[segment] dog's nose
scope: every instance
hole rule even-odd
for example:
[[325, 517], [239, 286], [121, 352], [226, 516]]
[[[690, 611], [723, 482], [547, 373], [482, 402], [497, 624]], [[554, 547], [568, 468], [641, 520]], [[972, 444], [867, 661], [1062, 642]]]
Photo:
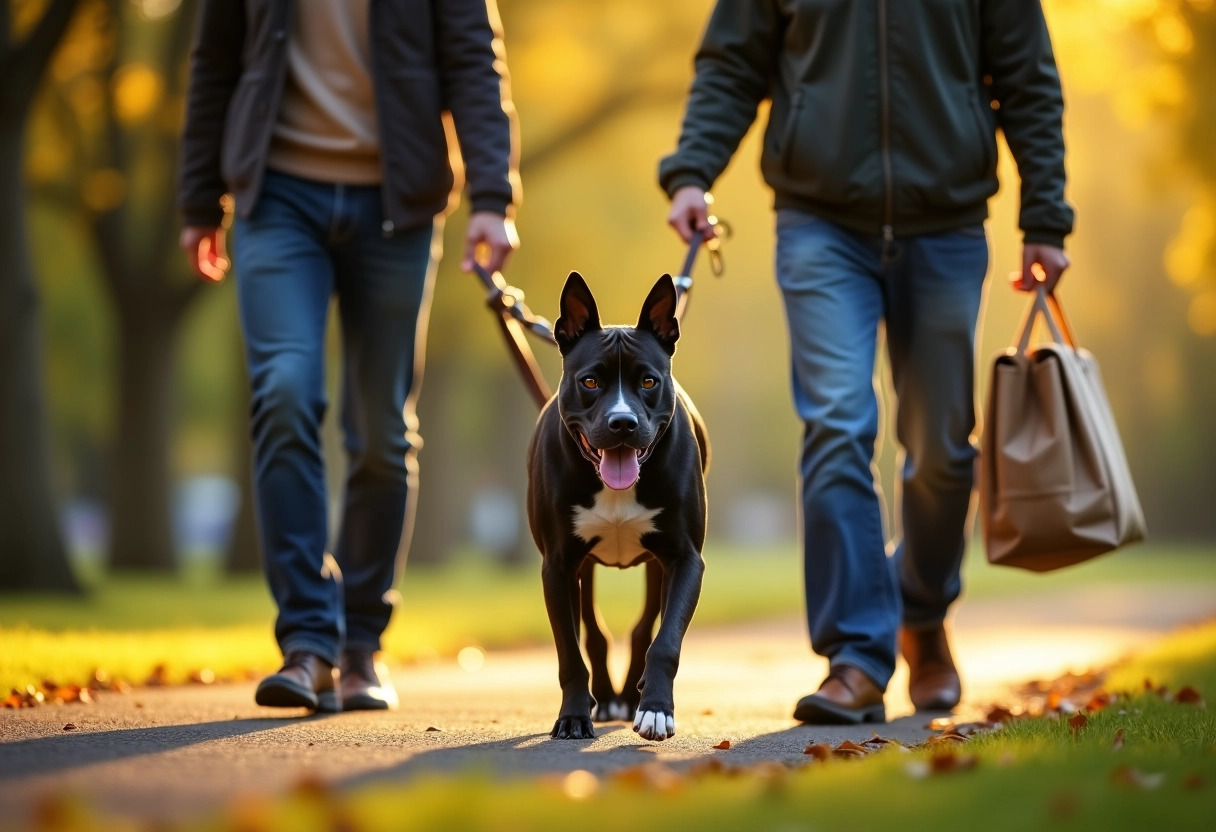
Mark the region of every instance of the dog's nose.
[[636, 415], [629, 413], [616, 413], [609, 417], [608, 425], [611, 431], [618, 434], [626, 433], [627, 434], [635, 432], [639, 424]]

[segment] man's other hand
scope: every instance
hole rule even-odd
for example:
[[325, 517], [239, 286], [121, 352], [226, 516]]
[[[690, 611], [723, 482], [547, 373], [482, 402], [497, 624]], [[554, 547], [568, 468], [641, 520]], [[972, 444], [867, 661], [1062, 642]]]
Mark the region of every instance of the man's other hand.
[[472, 271], [474, 262], [480, 263], [490, 273], [501, 271], [510, 255], [519, 245], [519, 240], [513, 221], [509, 218], [491, 211], [478, 211], [470, 215], [466, 235], [466, 244], [460, 268], [466, 272]]
[[1017, 290], [1025, 292], [1034, 291], [1040, 283], [1049, 294], [1053, 291], [1070, 263], [1069, 259], [1063, 249], [1052, 245], [1040, 243], [1028, 243], [1023, 246], [1022, 268], [1020, 273], [1013, 276], [1013, 285]]
[[695, 186], [685, 186], [680, 188], [673, 194], [671, 206], [667, 221], [686, 243], [691, 242], [694, 231], [701, 231], [706, 240], [714, 236], [714, 230], [709, 220], [708, 205], [712, 200], [702, 188]]
[[186, 255], [191, 269], [199, 278], [208, 282], [218, 283], [223, 280], [230, 266], [230, 262], [224, 253], [224, 233], [222, 227], [188, 226], [181, 231], [180, 244]]

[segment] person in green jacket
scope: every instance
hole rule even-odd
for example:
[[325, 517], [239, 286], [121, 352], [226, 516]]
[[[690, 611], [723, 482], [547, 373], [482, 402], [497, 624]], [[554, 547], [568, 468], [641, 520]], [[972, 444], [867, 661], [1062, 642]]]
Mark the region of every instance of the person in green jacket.
[[[1073, 213], [1064, 196], [1063, 96], [1040, 0], [718, 0], [697, 55], [693, 83], [677, 148], [659, 163], [659, 182], [672, 201], [669, 222], [686, 242], [695, 231], [710, 233], [705, 194], [720, 176], [765, 99], [772, 101], [760, 159], [762, 172], [776, 199], [776, 274], [784, 299], [791, 346], [794, 402], [805, 428], [801, 457], [801, 515], [808, 622], [813, 649], [831, 661], [827, 680], [795, 706], [794, 718], [817, 724], [885, 721], [883, 697], [900, 649], [910, 666], [910, 697], [918, 710], [949, 710], [960, 702], [961, 687], [943, 623], [958, 594], [973, 480], [975, 332], [989, 256], [985, 227], [988, 200], [998, 190], [996, 130], [1004, 132], [1021, 180], [1022, 267], [1014, 287], [1028, 292], [1041, 280], [1050, 292], [1068, 265], [1063, 239], [1072, 231]], [[873, 378], [880, 323], [883, 327], [895, 392], [895, 432], [901, 447], [900, 531], [889, 558], [878, 492], [871, 469], [879, 418]]]

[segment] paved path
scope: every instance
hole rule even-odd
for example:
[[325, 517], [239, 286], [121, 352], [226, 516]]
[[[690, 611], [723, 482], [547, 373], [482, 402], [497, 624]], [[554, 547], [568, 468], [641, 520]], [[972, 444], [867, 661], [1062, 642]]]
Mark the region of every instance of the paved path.
[[[599, 773], [655, 760], [678, 767], [713, 756], [728, 764], [805, 761], [802, 749], [811, 742], [869, 738], [871, 728], [815, 728], [797, 725], [789, 718], [795, 700], [816, 687], [827, 667], [810, 653], [802, 622], [787, 620], [726, 629], [691, 628], [676, 686], [677, 737], [662, 743], [644, 743], [623, 722], [603, 725], [594, 741], [549, 741], [547, 734], [557, 710], [556, 662], [551, 648], [488, 654], [481, 669], [469, 672], [451, 660], [397, 669], [393, 675], [405, 705], [399, 712], [304, 717], [303, 712], [262, 709], [252, 704], [253, 684], [140, 690], [124, 695], [101, 695], [96, 706], [53, 706], [0, 713], [0, 823], [21, 823], [44, 795], [78, 793], [106, 812], [143, 818], [176, 817], [214, 809], [244, 792], [275, 793], [308, 778], [344, 787], [374, 781], [400, 781], [424, 773], [481, 770], [503, 777], [584, 769]], [[1216, 599], [1210, 589], [1181, 585], [1154, 588], [1102, 587], [1024, 598], [962, 603], [956, 619], [956, 652], [965, 673], [965, 705], [975, 709], [1003, 698], [1009, 684], [1101, 666], [1179, 626], [1216, 615]], [[910, 743], [926, 737], [925, 717], [912, 715], [906, 696], [906, 671], [901, 665], [887, 699], [890, 721], [881, 734]], [[729, 751], [713, 750], [723, 738], [732, 741]], [[68, 721], [79, 728], [65, 733]]]

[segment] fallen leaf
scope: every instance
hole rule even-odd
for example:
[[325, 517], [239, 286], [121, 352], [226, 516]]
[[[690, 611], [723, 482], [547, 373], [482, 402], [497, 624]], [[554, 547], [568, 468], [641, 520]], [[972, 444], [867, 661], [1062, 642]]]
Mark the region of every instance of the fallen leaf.
[[1112, 743], [1113, 750], [1119, 750], [1123, 748], [1125, 739], [1125, 733], [1124, 729], [1120, 728], [1115, 733]]
[[433, 726], [430, 726], [425, 729], [425, 732], [438, 732], [442, 730], [438, 728]]
[[1000, 706], [995, 706], [989, 710], [985, 716], [986, 721], [997, 723], [1003, 723], [1013, 719], [1015, 715], [1009, 710]]
[[953, 751], [941, 751], [934, 754], [930, 759], [930, 769], [933, 774], [940, 774], [971, 769], [978, 765], [978, 757], [973, 754], [959, 754]]
[[1109, 693], [1103, 690], [1098, 690], [1093, 693], [1085, 706], [1085, 710], [1090, 713], [1098, 712], [1109, 706], [1114, 701], [1114, 697]]
[[814, 759], [822, 761], [829, 759], [832, 753], [832, 748], [827, 742], [822, 742], [809, 745], [804, 749], [803, 753], [812, 756]]
[[1205, 783], [1203, 776], [1197, 773], [1193, 773], [1188, 775], [1183, 779], [1182, 784], [1183, 788], [1189, 790], [1197, 790], [1204, 787]]
[[1175, 700], [1180, 703], [1202, 705], [1203, 701], [1202, 697], [1198, 691], [1193, 686], [1186, 686], [1179, 690], [1175, 696]]
[[847, 740], [845, 740], [835, 747], [832, 752], [834, 756], [850, 758], [863, 757], [867, 755], [868, 751], [862, 746]]
[[728, 740], [723, 740], [717, 744], [712, 747], [719, 750], [727, 750], [731, 748], [731, 742]]
[[706, 708], [701, 713], [702, 716], [712, 716], [714, 712], [712, 709]]
[[937, 731], [941, 731], [952, 727], [953, 723], [951, 719], [947, 717], [940, 717], [932, 720], [924, 726], [926, 729]]
[[0, 704], [4, 708], [16, 709], [22, 707], [22, 698], [19, 692], [14, 689]]
[[168, 686], [168, 673], [165, 664], [158, 664], [153, 669], [145, 681], [145, 686], [153, 687]]
[[73, 731], [78, 729], [77, 725], [73, 723], [66, 723], [61, 730], [68, 731]]
[[1078, 735], [1079, 732], [1087, 726], [1088, 718], [1085, 714], [1079, 712], [1068, 720], [1068, 724], [1074, 737]]
[[1146, 773], [1127, 765], [1121, 765], [1112, 771], [1111, 780], [1117, 784], [1143, 790], [1153, 790], [1161, 786], [1165, 778], [1165, 773]]

